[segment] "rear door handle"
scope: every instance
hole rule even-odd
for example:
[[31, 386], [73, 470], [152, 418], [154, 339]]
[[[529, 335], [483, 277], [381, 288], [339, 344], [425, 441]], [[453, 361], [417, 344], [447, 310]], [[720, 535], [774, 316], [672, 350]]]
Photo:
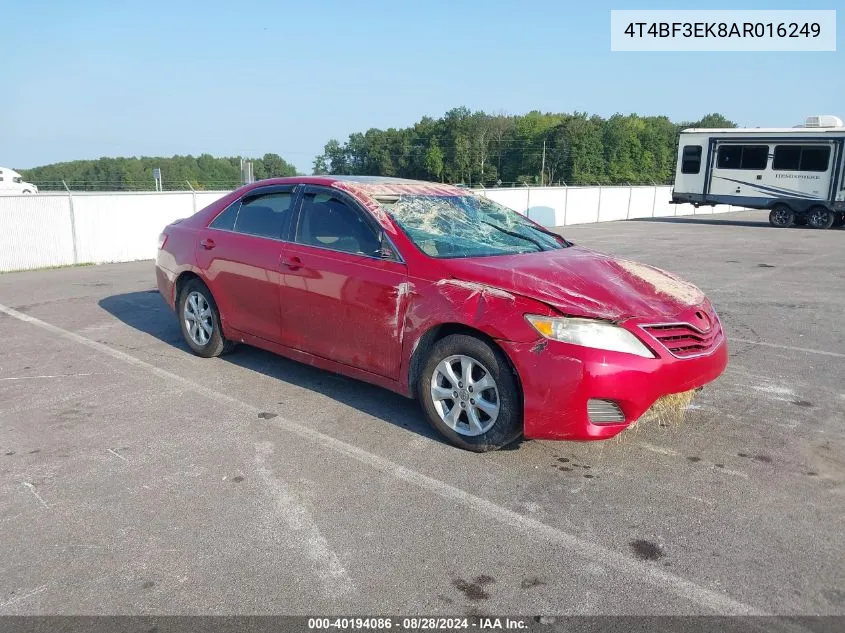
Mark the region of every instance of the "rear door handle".
[[202, 240], [201, 239], [200, 244], [204, 249], [209, 250], [213, 249], [215, 246], [215, 241], [209, 238], [206, 238]]
[[302, 268], [302, 263], [300, 258], [296, 256], [292, 256], [282, 261], [282, 264], [291, 270], [297, 270]]

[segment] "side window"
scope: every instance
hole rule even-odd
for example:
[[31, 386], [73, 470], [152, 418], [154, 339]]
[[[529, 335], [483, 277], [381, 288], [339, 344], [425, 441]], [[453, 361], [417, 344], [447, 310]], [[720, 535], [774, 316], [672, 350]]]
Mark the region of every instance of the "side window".
[[682, 154], [682, 166], [681, 171], [685, 174], [697, 174], [700, 172], [702, 151], [702, 146], [698, 145], [687, 145], [689, 146], [684, 146]]
[[718, 153], [717, 166], [722, 169], [738, 169], [761, 170], [766, 168], [768, 156], [768, 145], [724, 145], [719, 148]]
[[209, 228], [212, 228], [222, 230], [233, 231], [236, 217], [241, 203], [240, 198], [232, 203], [227, 207], [210, 223]]
[[292, 194], [288, 192], [267, 194], [252, 198], [246, 198], [242, 203], [237, 213], [234, 228], [236, 232], [263, 237], [278, 239], [282, 237], [283, 228], [291, 212]]
[[376, 255], [380, 249], [379, 241], [374, 231], [367, 223], [361, 213], [339, 198], [328, 194], [319, 194], [309, 193], [304, 196], [301, 213], [296, 232], [296, 242], [304, 244], [353, 254]]
[[767, 145], [761, 146], [743, 146], [742, 151], [742, 158], [740, 166], [741, 169], [748, 169], [761, 170], [766, 168], [769, 149]]
[[830, 157], [830, 146], [822, 146], [780, 145], [775, 147], [773, 166], [774, 170], [808, 171], [822, 172], [827, 171]]
[[830, 147], [817, 147], [809, 146], [802, 149], [800, 168], [801, 171], [811, 171], [822, 172], [827, 171], [830, 155]]
[[801, 151], [801, 146], [780, 145], [775, 147], [773, 163], [773, 170], [798, 170], [800, 165]]
[[718, 151], [717, 166], [721, 169], [739, 169], [742, 153], [742, 146], [734, 145], [725, 145], [720, 147]]

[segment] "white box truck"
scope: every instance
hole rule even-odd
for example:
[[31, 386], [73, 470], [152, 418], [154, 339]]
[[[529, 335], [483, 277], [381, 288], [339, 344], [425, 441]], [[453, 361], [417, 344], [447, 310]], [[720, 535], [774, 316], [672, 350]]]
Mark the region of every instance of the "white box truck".
[[9, 168], [4, 167], [0, 167], [0, 195], [22, 195], [38, 193], [38, 187], [33, 184], [24, 181], [19, 173]]
[[804, 125], [791, 128], [686, 129], [680, 133], [676, 171], [672, 199], [673, 203], [691, 203], [697, 206], [723, 204], [770, 210], [769, 222], [778, 228], [804, 223], [814, 228], [825, 229], [845, 223], [845, 127], [839, 118], [831, 116], [814, 116], [807, 119]]

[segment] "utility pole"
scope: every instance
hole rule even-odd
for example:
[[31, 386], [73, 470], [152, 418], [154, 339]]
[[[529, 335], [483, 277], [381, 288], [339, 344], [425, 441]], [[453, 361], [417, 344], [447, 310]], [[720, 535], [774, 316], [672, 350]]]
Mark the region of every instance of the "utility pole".
[[544, 185], [545, 169], [546, 142], [544, 139], [543, 144], [542, 160], [541, 169], [541, 181], [540, 185], [542, 186]]

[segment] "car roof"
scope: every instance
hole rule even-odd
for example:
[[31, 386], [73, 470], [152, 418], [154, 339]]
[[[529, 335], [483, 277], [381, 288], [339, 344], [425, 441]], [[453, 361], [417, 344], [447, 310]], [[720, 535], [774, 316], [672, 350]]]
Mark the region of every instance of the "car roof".
[[467, 190], [449, 184], [409, 179], [381, 176], [351, 175], [319, 175], [317, 176], [299, 176], [267, 179], [258, 181], [253, 186], [263, 186], [281, 184], [309, 184], [334, 187], [342, 190], [351, 191], [369, 196], [388, 195], [399, 195], [404, 194], [413, 195], [468, 196]]

